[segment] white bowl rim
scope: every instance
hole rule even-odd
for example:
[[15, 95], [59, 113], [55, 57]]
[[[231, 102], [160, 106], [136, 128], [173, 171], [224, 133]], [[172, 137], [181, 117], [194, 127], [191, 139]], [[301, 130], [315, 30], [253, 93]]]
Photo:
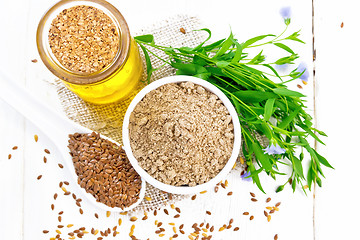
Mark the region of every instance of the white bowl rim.
[[[183, 75], [177, 75], [163, 78], [153, 82], [143, 88], [134, 98], [127, 109], [123, 122], [123, 131], [122, 135], [123, 141], [123, 147], [131, 164], [141, 177], [146, 181], [159, 189], [169, 193], [180, 194], [195, 194], [213, 187], [222, 180], [223, 180], [233, 167], [240, 152], [241, 140], [241, 130], [238, 115], [233, 105], [223, 92], [214, 85], [202, 79], [196, 77]], [[205, 183], [197, 185], [193, 187], [185, 186], [175, 186], [163, 183], [157, 180], [140, 167], [135, 157], [133, 156], [129, 138], [129, 123], [130, 115], [136, 106], [144, 97], [149, 92], [163, 85], [171, 83], [179, 83], [181, 82], [191, 82], [203, 87], [217, 96], [222, 102], [227, 109], [232, 118], [232, 120], [234, 127], [234, 141], [232, 154], [223, 169], [212, 179]]]

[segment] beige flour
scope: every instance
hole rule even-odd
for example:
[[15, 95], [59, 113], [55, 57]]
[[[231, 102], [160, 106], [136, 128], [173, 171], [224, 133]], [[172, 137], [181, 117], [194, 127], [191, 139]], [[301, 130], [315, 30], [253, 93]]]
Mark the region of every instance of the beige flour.
[[134, 156], [139, 162], [140, 166], [156, 179], [164, 183], [179, 186], [185, 185], [194, 186], [208, 181], [217, 175], [227, 162], [232, 152], [234, 136], [232, 120], [227, 109], [219, 98], [202, 87], [191, 82], [186, 82], [179, 84], [172, 83], [164, 85], [150, 92], [137, 105], [131, 115], [129, 127], [130, 141]]

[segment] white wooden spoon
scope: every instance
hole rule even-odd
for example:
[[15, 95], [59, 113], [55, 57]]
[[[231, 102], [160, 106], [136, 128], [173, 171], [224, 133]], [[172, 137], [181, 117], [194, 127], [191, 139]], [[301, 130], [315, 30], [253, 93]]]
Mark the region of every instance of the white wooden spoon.
[[[28, 119], [35, 125], [54, 142], [62, 156], [67, 167], [75, 182], [77, 182], [77, 177], [71, 155], [70, 157], [68, 146], [69, 134], [78, 133], [92, 133], [93, 131], [75, 123], [56, 112], [38, 100], [38, 99], [25, 89], [17, 84], [2, 72], [0, 72], [0, 97]], [[145, 195], [145, 182], [142, 177], [142, 184], [138, 201], [128, 207], [123, 209], [116, 207], [112, 208], [102, 203], [96, 201], [92, 194], [88, 193], [77, 184], [79, 190], [88, 200], [101, 209], [108, 211], [115, 211], [119, 212], [131, 210], [139, 204]], [[100, 136], [120, 146], [120, 144], [102, 135]]]

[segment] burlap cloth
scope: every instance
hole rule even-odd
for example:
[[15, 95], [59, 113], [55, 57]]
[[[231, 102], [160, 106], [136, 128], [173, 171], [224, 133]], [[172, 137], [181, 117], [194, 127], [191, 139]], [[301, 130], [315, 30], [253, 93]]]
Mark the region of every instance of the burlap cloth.
[[[103, 105], [96, 105], [85, 102], [78, 97], [64, 86], [60, 80], [56, 80], [55, 84], [58, 95], [65, 114], [74, 121], [86, 127], [113, 139], [122, 144], [122, 125], [124, 116], [128, 106], [135, 95], [140, 91], [144, 84], [140, 84], [137, 90], [127, 99], [115, 104]], [[205, 40], [207, 34], [202, 31], [191, 31], [203, 28], [198, 18], [184, 15], [179, 15], [144, 28], [133, 35], [153, 34], [156, 43], [160, 45], [176, 47], [184, 46], [193, 47]], [[151, 201], [144, 199], [133, 211], [135, 212], [159, 208], [172, 202], [188, 197], [189, 196], [165, 193], [147, 183], [145, 196]], [[152, 74], [151, 81], [157, 80], [161, 78], [175, 74], [175, 70], [168, 66], [165, 66]], [[154, 68], [160, 67], [163, 63], [158, 59], [150, 55], [151, 61]], [[154, 51], [160, 56], [165, 57], [163, 53]], [[185, 34], [180, 31], [182, 27], [186, 32]], [[143, 76], [143, 83], [146, 79], [146, 73]]]

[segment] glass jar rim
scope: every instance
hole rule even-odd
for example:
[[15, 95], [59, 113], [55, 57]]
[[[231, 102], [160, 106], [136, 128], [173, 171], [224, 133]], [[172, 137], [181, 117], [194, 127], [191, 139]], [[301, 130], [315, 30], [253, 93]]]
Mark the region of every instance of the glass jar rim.
[[[37, 46], [40, 57], [47, 68], [56, 76], [69, 83], [81, 85], [88, 84], [92, 84], [100, 82], [107, 78], [124, 65], [127, 60], [129, 53], [131, 41], [130, 32], [127, 24], [123, 16], [118, 9], [111, 4], [104, 0], [61, 0], [48, 9], [41, 19], [37, 28], [36, 39]], [[49, 46], [48, 31], [49, 29], [45, 26], [50, 24], [54, 17], [64, 9], [66, 9], [81, 5], [92, 6], [101, 10], [106, 10], [105, 14], [106, 14], [111, 18], [119, 32], [120, 37], [119, 48], [112, 62], [102, 70], [92, 73], [86, 73], [74, 72], [67, 69], [62, 65], [61, 65], [53, 54]]]

